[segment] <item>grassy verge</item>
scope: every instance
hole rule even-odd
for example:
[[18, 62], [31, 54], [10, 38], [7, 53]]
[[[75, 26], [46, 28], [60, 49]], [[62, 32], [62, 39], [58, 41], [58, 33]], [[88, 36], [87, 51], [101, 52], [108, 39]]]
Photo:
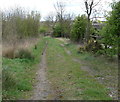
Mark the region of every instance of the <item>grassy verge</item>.
[[[93, 76], [88, 75], [88, 73], [82, 70], [81, 69], [81, 64], [76, 62], [72, 60], [73, 58], [73, 56], [68, 55], [65, 51], [63, 47], [59, 45], [62, 43], [62, 42], [56, 39], [51, 38], [47, 38], [48, 42], [47, 57], [47, 61], [48, 67], [47, 71], [49, 80], [50, 80], [53, 87], [57, 92], [58, 95], [59, 93], [59, 98], [65, 100], [77, 100], [75, 99], [84, 100], [109, 100], [113, 99], [109, 97], [108, 94], [108, 90], [101, 84], [93, 78]], [[76, 50], [74, 46], [72, 49], [70, 48], [74, 53]]]
[[45, 41], [45, 40], [41, 38], [37, 45], [37, 49], [34, 48], [34, 45], [31, 49], [30, 47], [31, 52], [34, 57], [34, 61], [33, 59], [29, 60], [31, 59], [21, 59], [17, 58], [13, 59], [4, 58], [3, 56], [3, 65], [2, 63], [3, 71], [3, 79], [2, 77], [3, 81], [3, 100], [9, 99], [11, 100], [24, 99], [28, 97], [29, 97], [30, 93], [30, 90], [32, 90], [33, 86], [32, 86], [34, 82], [35, 72], [37, 68], [36, 66], [40, 61], [40, 56], [44, 47]]
[[[92, 74], [94, 77], [96, 79], [101, 83], [107, 87], [109, 89], [110, 93], [114, 99], [118, 99], [117, 98], [118, 91], [117, 93], [118, 87], [118, 63], [117, 59], [111, 60], [108, 58], [104, 56], [97, 56], [93, 54], [87, 52], [81, 53], [78, 54], [77, 51], [77, 47], [76, 45], [71, 43], [72, 44], [70, 44], [67, 46], [66, 47], [70, 52], [71, 50], [72, 55], [71, 56], [76, 58], [82, 62], [82, 66], [89, 66], [89, 68], [92, 73]], [[90, 74], [89, 70], [88, 71]]]

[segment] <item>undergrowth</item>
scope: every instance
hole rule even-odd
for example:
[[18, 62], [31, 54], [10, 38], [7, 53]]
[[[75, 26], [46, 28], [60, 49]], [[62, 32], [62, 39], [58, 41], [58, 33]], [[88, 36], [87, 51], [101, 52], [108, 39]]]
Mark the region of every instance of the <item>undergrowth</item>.
[[[2, 85], [3, 91], [2, 96], [3, 94], [3, 100], [9, 99], [11, 100], [24, 99], [30, 95], [28, 95], [29, 93], [31, 89], [32, 91], [33, 85], [34, 80], [33, 82], [33, 80], [35, 76], [35, 70], [37, 69], [36, 65], [40, 62], [40, 55], [42, 54], [42, 50], [43, 50], [45, 44], [45, 40], [42, 38], [41, 37], [37, 45], [36, 44], [37, 48], [36, 50], [34, 47], [34, 46], [28, 50], [32, 51], [31, 52], [32, 56], [29, 57], [28, 53], [24, 53], [24, 56], [23, 56], [19, 58], [10, 59], [8, 58], [3, 57], [3, 61], [2, 65], [3, 69], [3, 74], [2, 78], [3, 82]], [[31, 57], [33, 57], [34, 55], [34, 59], [31, 59]]]

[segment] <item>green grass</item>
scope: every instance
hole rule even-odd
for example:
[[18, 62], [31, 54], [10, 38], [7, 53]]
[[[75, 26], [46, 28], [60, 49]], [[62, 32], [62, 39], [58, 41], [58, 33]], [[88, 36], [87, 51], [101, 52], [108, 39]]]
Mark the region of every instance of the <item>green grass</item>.
[[76, 58], [84, 63], [83, 66], [89, 66], [91, 70], [95, 72], [94, 75], [96, 77], [103, 77], [105, 78], [103, 82], [104, 85], [108, 87], [112, 87], [117, 88], [118, 74], [118, 64], [116, 60], [110, 61], [112, 60], [110, 60], [104, 56], [96, 56], [95, 58], [95, 55], [91, 53], [86, 52], [78, 54], [77, 52], [77, 48], [75, 44], [71, 43], [72, 44], [68, 44], [70, 45], [65, 47], [70, 51], [71, 51], [72, 55], [71, 56]]
[[[58, 90], [56, 94], [60, 95], [60, 99], [69, 100], [69, 99], [82, 100], [111, 100], [113, 99], [108, 96], [108, 89], [106, 88], [107, 84], [116, 85], [116, 80], [113, 79], [117, 77], [115, 76], [118, 71], [113, 69], [117, 67], [116, 66], [112, 61], [111, 63], [105, 59], [101, 57], [100, 58], [96, 57], [89, 53], [85, 53], [79, 54], [77, 52], [77, 48], [75, 44], [70, 44], [64, 47], [66, 47], [73, 54], [69, 55], [68, 55], [64, 49], [65, 48], [59, 45], [64, 42], [62, 42], [56, 39], [50, 38], [51, 37], [46, 37], [42, 39], [41, 38], [37, 45], [37, 49], [34, 49], [34, 47], [30, 48], [31, 52], [35, 59], [34, 60], [24, 59], [18, 59], [20, 58], [13, 59], [3, 58], [3, 75], [6, 75], [7, 80], [3, 85], [3, 99], [9, 99], [13, 100], [22, 99], [29, 99], [29, 98], [32, 93], [33, 87], [33, 83], [35, 83], [35, 80], [32, 80], [35, 78], [35, 74], [37, 70], [37, 66], [40, 62], [40, 56], [42, 53], [43, 49], [45, 45], [45, 41], [48, 41], [47, 54], [47, 63], [48, 69], [47, 67], [48, 78], [51, 82], [53, 89]], [[96, 71], [98, 75], [93, 76], [89, 76], [88, 72], [84, 71], [81, 69], [82, 63], [81, 64], [72, 60], [74, 58], [76, 58], [82, 61], [87, 65], [91, 67], [91, 69]], [[95, 77], [104, 76], [108, 76], [105, 74], [108, 74], [114, 76], [111, 82], [110, 79], [105, 81], [105, 84], [100, 84], [95, 78]]]
[[3, 100], [6, 99], [14, 100], [15, 98], [15, 100], [20, 99], [24, 99], [28, 97], [29, 97], [30, 93], [33, 88], [33, 86], [34, 80], [33, 80], [35, 77], [35, 73], [37, 69], [37, 64], [40, 63], [40, 55], [41, 55], [45, 44], [45, 40], [41, 38], [37, 45], [37, 49], [34, 49], [34, 47], [30, 48], [31, 51], [34, 56], [34, 60], [27, 59], [23, 59], [15, 58], [17, 59], [12, 59], [4, 58], [3, 56], [3, 65], [2, 63], [3, 71]]
[[[62, 42], [56, 39], [50, 38], [46, 38], [47, 41], [48, 39], [47, 57], [47, 61], [48, 67], [47, 71], [48, 75], [48, 79], [51, 81], [52, 85], [55, 90], [59, 90], [60, 91], [56, 94], [59, 94], [63, 96], [59, 99], [68, 100], [76, 99], [83, 100], [111, 100], [111, 99], [108, 95], [108, 91], [105, 86], [101, 84], [97, 81], [95, 80], [93, 76], [88, 75], [88, 73], [82, 70], [81, 69], [81, 64], [73, 61], [72, 58], [77, 57], [76, 48], [74, 45], [69, 45], [68, 47], [72, 53], [74, 55], [71, 55], [71, 56], [67, 54], [62, 46], [59, 45], [62, 43]], [[86, 58], [87, 56], [88, 55], [84, 56], [83, 54], [83, 58]]]

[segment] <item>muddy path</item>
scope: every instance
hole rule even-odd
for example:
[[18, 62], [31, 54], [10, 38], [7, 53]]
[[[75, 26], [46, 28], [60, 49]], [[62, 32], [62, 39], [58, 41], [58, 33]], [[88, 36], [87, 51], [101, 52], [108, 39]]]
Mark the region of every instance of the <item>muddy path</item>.
[[46, 70], [47, 66], [46, 61], [46, 55], [47, 43], [46, 41], [46, 45], [41, 56], [41, 61], [39, 67], [39, 68], [36, 74], [37, 74], [36, 80], [37, 80], [36, 84], [35, 84], [33, 92], [33, 96], [30, 98], [33, 100], [54, 100], [55, 98], [55, 93], [52, 89], [50, 85], [50, 83], [47, 79], [46, 74]]

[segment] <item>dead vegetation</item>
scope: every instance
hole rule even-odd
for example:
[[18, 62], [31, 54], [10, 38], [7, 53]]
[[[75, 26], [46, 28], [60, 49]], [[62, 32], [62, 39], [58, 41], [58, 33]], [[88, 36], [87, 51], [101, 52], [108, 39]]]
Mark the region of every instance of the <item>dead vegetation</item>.
[[24, 57], [20, 54], [25, 53], [23, 54], [27, 56], [27, 54], [31, 56], [32, 58], [32, 55], [30, 55], [30, 51], [28, 49], [33, 46], [37, 44], [35, 43], [37, 43], [39, 39], [37, 38], [26, 38], [28, 39], [24, 39], [13, 41], [3, 41], [2, 48], [2, 56], [4, 57], [11, 58], [11, 59], [19, 57]]

